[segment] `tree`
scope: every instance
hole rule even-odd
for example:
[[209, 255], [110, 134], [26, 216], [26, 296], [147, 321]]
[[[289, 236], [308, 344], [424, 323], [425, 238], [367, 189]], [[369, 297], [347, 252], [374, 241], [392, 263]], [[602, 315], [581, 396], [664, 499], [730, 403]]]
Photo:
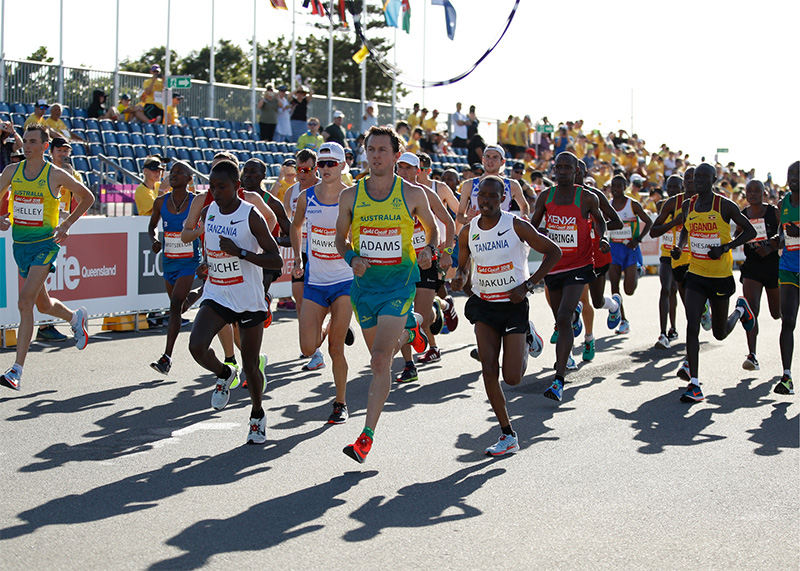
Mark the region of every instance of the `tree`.
[[[243, 85], [250, 85], [251, 79], [251, 61], [249, 53], [245, 53], [242, 48], [230, 41], [222, 39], [215, 51], [215, 82]], [[210, 51], [209, 47], [205, 46], [200, 51], [192, 51], [181, 61], [180, 70], [181, 74], [190, 76], [194, 79], [209, 81]]]
[[43, 62], [52, 63], [54, 58], [47, 55], [47, 46], [40, 46], [37, 50], [32, 53], [27, 59], [31, 61], [36, 61]]
[[[125, 71], [143, 73], [150, 73], [150, 69], [152, 65], [157, 64], [161, 66], [162, 70], [166, 68], [166, 46], [159, 46], [152, 48], [144, 53], [136, 60], [125, 59], [120, 62], [120, 70]], [[170, 50], [171, 54], [171, 58], [170, 65], [172, 71], [180, 68], [181, 61], [177, 54], [174, 50]]]

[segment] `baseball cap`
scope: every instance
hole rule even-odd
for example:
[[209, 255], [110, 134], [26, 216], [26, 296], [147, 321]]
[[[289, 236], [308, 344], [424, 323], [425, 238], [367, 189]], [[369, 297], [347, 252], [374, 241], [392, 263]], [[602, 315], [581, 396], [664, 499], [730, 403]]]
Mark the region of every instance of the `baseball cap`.
[[288, 87], [285, 85], [281, 85], [276, 89], [279, 91], [288, 91]]
[[24, 157], [24, 150], [21, 148], [14, 151], [10, 154], [11, 159], [12, 158], [21, 157]]
[[345, 162], [345, 153], [343, 147], [339, 144], [335, 142], [330, 142], [322, 144], [317, 153], [317, 161], [325, 160], [327, 158], [331, 158], [341, 163]]
[[63, 138], [59, 137], [54, 137], [51, 142], [51, 148], [59, 148], [66, 147], [72, 149], [71, 145], [68, 141]]
[[373, 101], [367, 101], [365, 104], [365, 108], [373, 107], [373, 108], [377, 109], [377, 104]]
[[491, 150], [496, 152], [499, 153], [502, 158], [505, 159], [505, 151], [503, 147], [501, 145], [497, 144], [491, 144], [493, 145], [489, 145], [484, 148], [484, 156], [486, 152]]
[[178, 93], [173, 93], [172, 98], [173, 96], [173, 99], [183, 100], [185, 99], [183, 95]]
[[296, 165], [296, 159], [292, 158], [290, 158], [283, 161], [282, 166], [288, 166], [295, 167]]
[[336, 118], [345, 117], [345, 114], [341, 111], [338, 110], [333, 113], [333, 118]]
[[630, 181], [631, 179], [631, 184], [642, 184], [644, 179], [641, 176], [637, 175], [632, 175]]
[[485, 172], [483, 166], [479, 163], [473, 163], [475, 164], [471, 165], [471, 170], [474, 172], [478, 172], [482, 173]]
[[513, 166], [512, 170], [522, 172], [526, 171], [525, 170], [525, 165], [522, 163], [515, 163]]
[[45, 108], [49, 108], [49, 106], [46, 100], [47, 99], [38, 99], [36, 105], [38, 107]]
[[151, 73], [156, 72], [161, 72], [161, 69], [159, 65], [157, 64], [155, 64], [151, 66], [150, 71]]
[[156, 158], [149, 158], [144, 161], [143, 168], [150, 170], [165, 170], [164, 166], [160, 160]]
[[419, 168], [420, 164], [419, 159], [415, 153], [405, 152], [398, 158], [397, 163], [402, 162], [418, 168]]
[[124, 93], [120, 95], [120, 100], [130, 100], [130, 96], [128, 94]]

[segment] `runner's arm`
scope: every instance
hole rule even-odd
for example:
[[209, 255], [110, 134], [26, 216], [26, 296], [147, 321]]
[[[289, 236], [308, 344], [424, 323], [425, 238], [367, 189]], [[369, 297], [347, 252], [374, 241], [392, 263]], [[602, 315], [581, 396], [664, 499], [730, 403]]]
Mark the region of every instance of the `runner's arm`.
[[307, 199], [306, 191], [302, 191], [299, 196], [296, 206], [295, 214], [291, 222], [289, 234], [294, 257], [294, 268], [293, 273], [299, 269], [301, 272], [296, 277], [302, 276], [302, 260], [300, 251], [302, 240], [302, 228], [306, 218], [305, 215]]
[[91, 206], [94, 202], [94, 196], [90, 189], [89, 189], [71, 175], [63, 170], [56, 167], [51, 167], [51, 184], [56, 187], [60, 186], [65, 188], [72, 193], [73, 199], [77, 200], [77, 204], [75, 208], [65, 220], [55, 228], [53, 238], [56, 243], [61, 243], [67, 236], [70, 228]]
[[278, 227], [279, 225], [281, 236], [275, 239], [279, 246], [287, 247], [291, 247], [290, 237], [289, 235], [291, 223], [286, 213], [286, 211], [281, 201], [270, 194], [268, 196], [268, 204], [276, 216]]
[[[433, 213], [445, 226], [445, 235], [444, 239], [440, 236], [440, 243], [442, 243], [444, 248], [453, 248], [455, 238], [454, 234], [455, 228], [454, 223], [437, 193], [425, 190]], [[443, 270], [448, 270], [452, 265], [452, 255], [442, 251], [439, 258], [440, 266]]]
[[530, 220], [530, 208], [520, 185], [515, 179], [510, 182], [510, 190], [512, 198], [520, 208], [520, 215], [526, 220]]
[[598, 200], [600, 209], [605, 217], [607, 230], [618, 230], [623, 228], [623, 224], [617, 211], [613, 207], [608, 199], [602, 191], [598, 191], [596, 192], [592, 191]]
[[718, 259], [724, 252], [732, 250], [755, 238], [757, 233], [749, 219], [741, 213], [737, 205], [728, 199], [722, 198], [720, 210], [723, 218], [733, 223], [742, 228], [742, 232], [735, 238], [726, 244], [721, 246], [716, 246], [710, 249], [708, 254], [711, 259]]
[[463, 225], [468, 225], [474, 214], [467, 215], [468, 210], [470, 209], [471, 191], [471, 181], [468, 186], [465, 180], [460, 187], [461, 193], [457, 212], [456, 221]]
[[196, 195], [192, 202], [189, 212], [185, 221], [181, 234], [181, 238], [182, 242], [187, 243], [191, 242], [200, 237], [204, 232], [204, 218], [203, 209], [204, 211], [204, 204], [207, 194], [206, 192]]
[[162, 197], [158, 197], [154, 203], [152, 212], [148, 226], [148, 236], [151, 242], [152, 251], [157, 254], [161, 250], [162, 246], [156, 235], [156, 230], [161, 218], [160, 212], [164, 199], [163, 195]]
[[658, 238], [676, 226], [676, 220], [683, 217], [677, 217], [668, 224], [666, 223], [666, 219], [674, 209], [675, 198], [671, 197], [662, 203], [658, 214], [651, 227], [650, 232], [651, 237]]
[[353, 272], [356, 277], [361, 277], [370, 266], [368, 262], [355, 253], [349, 240], [353, 215], [353, 210], [356, 192], [356, 186], [345, 189], [340, 195], [339, 200], [339, 210], [336, 224], [335, 243], [338, 252], [347, 263], [353, 268]]
[[[562, 255], [561, 249], [552, 241], [538, 232], [530, 223], [525, 220], [516, 217], [513, 222], [514, 226], [514, 230], [519, 238], [537, 252], [545, 254], [541, 264], [534, 274], [530, 276], [527, 282], [536, 285], [553, 268], [560, 259]], [[509, 300], [513, 303], [519, 303], [528, 295], [528, 288], [525, 281], [511, 290]]]
[[471, 259], [471, 253], [469, 249], [469, 226], [464, 226], [461, 230], [458, 237], [459, 249], [459, 254], [458, 259], [459, 263], [457, 271], [454, 277], [451, 281], [451, 289], [455, 291], [461, 291], [468, 280], [469, 270], [471, 267], [470, 257]]
[[[230, 255], [235, 256], [266, 269], [278, 269], [282, 268], [283, 262], [278, 251], [277, 246], [267, 227], [266, 222], [258, 211], [251, 210], [249, 214], [248, 222], [251, 232], [256, 239], [262, 250], [261, 254], [245, 250], [236, 245], [235, 242], [226, 236], [220, 236], [220, 249]], [[245, 254], [241, 256], [243, 249]]]
[[405, 194], [410, 213], [418, 219], [424, 230], [427, 241], [426, 247], [417, 255], [417, 260], [420, 268], [424, 270], [430, 268], [432, 263], [433, 251], [438, 250], [439, 236], [438, 227], [435, 222], [425, 191], [421, 187], [408, 185], [408, 192]]
[[250, 191], [244, 191], [244, 196], [245, 200], [255, 206], [257, 210], [261, 213], [267, 225], [268, 230], [271, 232], [277, 223], [277, 219], [274, 212], [258, 193]]
[[595, 227], [599, 236], [598, 241], [608, 241], [606, 234], [607, 228], [605, 219], [599, 207], [599, 199], [592, 193], [588, 198], [589, 214], [595, 219]]
[[[681, 255], [683, 247], [687, 244], [688, 238], [688, 231], [683, 223], [677, 244], [674, 245], [671, 251], [671, 255], [674, 260], [678, 260]], [[680, 218], [685, 221], [688, 210], [690, 204], [688, 200], [683, 202]]]

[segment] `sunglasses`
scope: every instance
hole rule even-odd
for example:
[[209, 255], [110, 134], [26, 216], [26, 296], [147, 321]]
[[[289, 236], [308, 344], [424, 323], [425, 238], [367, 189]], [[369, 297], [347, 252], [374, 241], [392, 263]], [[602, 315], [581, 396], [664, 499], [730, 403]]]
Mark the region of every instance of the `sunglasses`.
[[317, 166], [320, 168], [335, 168], [339, 163], [338, 161], [330, 160], [322, 160], [317, 162]]
[[316, 122], [310, 122], [309, 121], [308, 126], [317, 126], [320, 124]]
[[314, 171], [314, 167], [296, 167], [298, 172], [301, 173], [310, 173]]

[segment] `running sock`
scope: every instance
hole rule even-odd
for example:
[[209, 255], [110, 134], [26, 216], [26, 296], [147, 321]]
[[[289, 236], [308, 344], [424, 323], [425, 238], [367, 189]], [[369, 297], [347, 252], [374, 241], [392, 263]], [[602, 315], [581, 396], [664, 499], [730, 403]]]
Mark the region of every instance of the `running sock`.
[[366, 426], [365, 426], [362, 432], [364, 434], [374, 440], [374, 430]]
[[503, 434], [507, 435], [514, 436], [514, 432], [512, 429], [510, 423], [508, 426], [504, 427], [501, 426], [501, 430]]
[[[785, 369], [784, 371], [784, 375], [789, 376], [787, 377], [791, 378], [791, 372], [789, 369]], [[20, 365], [19, 367], [20, 373], [22, 368]], [[15, 366], [17, 366], [16, 364]]]
[[226, 356], [223, 362], [235, 365], [237, 364], [236, 360], [235, 355], [233, 355], [228, 357]]
[[610, 311], [614, 312], [619, 310], [619, 305], [613, 298], [609, 297], [604, 297], [604, 303], [602, 307], [604, 309], [610, 310]]
[[414, 367], [414, 363], [413, 360], [411, 361], [405, 361], [405, 367]]
[[74, 311], [71, 318], [70, 318], [69, 322], [71, 326], [75, 326], [77, 324], [78, 320], [78, 315], [77, 311]]
[[691, 377], [690, 380], [690, 384], [700, 387], [699, 379], [696, 377]]
[[16, 370], [20, 375], [20, 377], [23, 371], [23, 366], [17, 363], [15, 363], [12, 367], [12, 369]]
[[227, 379], [231, 374], [231, 368], [227, 365], [229, 364], [224, 364], [224, 367], [222, 373], [218, 378], [225, 379]]
[[736, 307], [734, 311], [735, 312], [739, 314], [739, 319], [740, 319], [744, 316], [745, 312], [743, 308], [741, 307]]
[[595, 338], [593, 334], [586, 334], [585, 337], [585, 342], [590, 342], [594, 340]]
[[562, 376], [556, 375], [555, 378], [555, 380], [560, 381], [563, 386], [564, 383], [564, 377]]
[[259, 420], [265, 416], [265, 412], [262, 407], [260, 414], [256, 415], [252, 414], [252, 411], [250, 418], [255, 419], [259, 419]]

